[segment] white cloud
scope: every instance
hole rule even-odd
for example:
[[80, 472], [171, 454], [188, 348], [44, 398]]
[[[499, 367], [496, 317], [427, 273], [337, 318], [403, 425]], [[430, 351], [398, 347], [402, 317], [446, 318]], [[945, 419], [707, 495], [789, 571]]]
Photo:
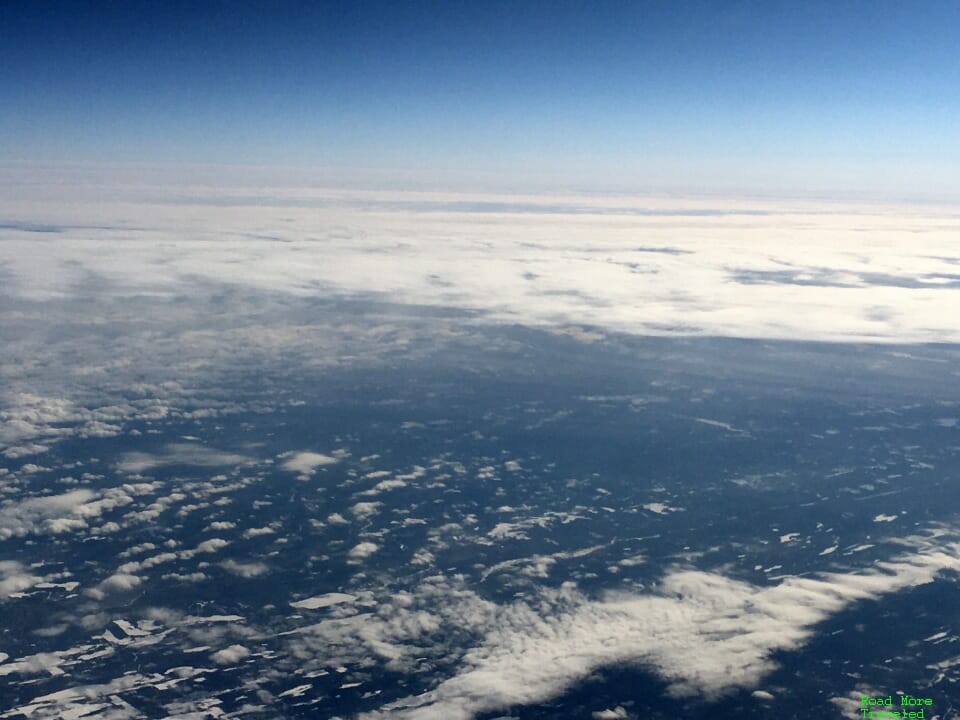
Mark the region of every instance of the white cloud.
[[150, 551], [157, 549], [157, 546], [153, 543], [148, 542], [130, 547], [126, 550], [120, 553], [118, 557], [124, 558]]
[[[609, 546], [605, 545], [598, 545], [571, 551], [562, 551], [548, 555], [535, 555], [527, 557], [503, 561], [488, 568], [481, 574], [481, 582], [494, 574], [506, 571], [515, 571], [528, 577], [543, 578], [548, 577], [553, 566], [560, 560], [566, 560], [584, 557]], [[641, 564], [644, 560], [640, 555], [632, 558], [621, 561], [621, 565], [628, 566]], [[415, 557], [413, 563], [418, 564]]]
[[629, 716], [626, 710], [623, 706], [618, 706], [614, 708], [591, 712], [593, 720], [624, 720], [629, 717]]
[[[96, 715], [104, 720], [135, 720], [144, 714], [119, 696], [155, 685], [163, 676], [130, 673], [100, 684], [71, 683], [68, 688], [35, 698], [28, 704], [8, 711], [7, 715], [17, 715], [41, 718], [84, 718]], [[73, 657], [84, 652], [82, 647], [67, 651], [30, 656], [1, 667], [9, 671], [24, 673], [30, 672], [35, 673], [45, 672], [51, 675], [64, 675], [65, 671], [58, 666], [68, 658], [74, 663]], [[0, 674], [8, 674], [1, 669]]]
[[[15, 458], [47, 451], [48, 443], [67, 437], [111, 437], [123, 433], [123, 423], [135, 417], [146, 419], [163, 414], [154, 400], [140, 400], [110, 405], [108, 393], [98, 393], [98, 405], [85, 407], [68, 398], [43, 396], [28, 392], [11, 392], [3, 398], [5, 406], [0, 412], [0, 445], [7, 445], [3, 453], [6, 457]], [[71, 364], [67, 369], [51, 366], [62, 389], [64, 377], [77, 368]], [[51, 361], [50, 357], [41, 357], [43, 353], [37, 353], [37, 361], [45, 364]], [[30, 363], [23, 363], [25, 372], [33, 369]], [[16, 382], [10, 382], [10, 388], [16, 387]], [[16, 376], [12, 375], [8, 378], [13, 381]]]
[[50, 449], [48, 446], [35, 443], [28, 443], [30, 444], [8, 446], [2, 453], [6, 458], [14, 459], [46, 452]]
[[174, 561], [180, 557], [178, 553], [167, 552], [156, 555], [141, 561], [133, 561], [127, 562], [119, 566], [117, 570], [120, 573], [133, 573], [154, 567], [161, 564]]
[[348, 557], [355, 560], [361, 560], [366, 558], [377, 552], [379, 550], [379, 546], [372, 542], [361, 542], [352, 548], [348, 553]]
[[[568, 322], [642, 333], [879, 340], [960, 339], [960, 330], [950, 322], [954, 291], [934, 286], [923, 278], [940, 271], [953, 240], [936, 207], [904, 212], [894, 208], [803, 207], [799, 209], [758, 202], [769, 215], [707, 216], [677, 216], [545, 214], [531, 222], [529, 216], [420, 213], [408, 210], [366, 214], [338, 207], [314, 227], [315, 210], [290, 208], [290, 245], [273, 245], [265, 256], [263, 241], [234, 240], [230, 233], [272, 221], [272, 208], [220, 214], [208, 207], [184, 216], [181, 208], [123, 207], [161, 220], [153, 234], [119, 244], [86, 229], [81, 244], [69, 230], [44, 253], [30, 252], [32, 242], [0, 229], [0, 262], [12, 279], [3, 289], [12, 295], [70, 298], [83, 275], [104, 277], [105, 316], [92, 318], [86, 343], [51, 336], [52, 349], [14, 348], [26, 367], [5, 366], [0, 438], [11, 460], [68, 436], [107, 436], [127, 431], [130, 419], [203, 419], [231, 411], [232, 398], [215, 404], [190, 386], [204, 371], [228, 362], [237, 347], [246, 358], [296, 357], [318, 365], [357, 355], [358, 344], [371, 353], [412, 352], [411, 334], [394, 324], [369, 331], [313, 324], [273, 326], [270, 319], [240, 328], [183, 325], [183, 315], [150, 317], [149, 332], [113, 340], [95, 327], [118, 318], [125, 297], [184, 297], [185, 282], [208, 282], [240, 289], [351, 296], [376, 288], [396, 301], [486, 310], [486, 317], [543, 326], [589, 341], [603, 335], [565, 328]], [[756, 682], [775, 652], [802, 644], [817, 619], [873, 592], [886, 592], [868, 572], [787, 580], [771, 588], [746, 584], [715, 574], [676, 569], [654, 593], [587, 598], [570, 587], [535, 602], [495, 607], [458, 585], [427, 584], [417, 609], [402, 612], [399, 596], [384, 617], [364, 617], [368, 639], [360, 641], [347, 622], [317, 632], [351, 640], [335, 647], [340, 657], [380, 658], [401, 668], [411, 658], [410, 637], [458, 671], [418, 707], [411, 701], [399, 711], [418, 717], [452, 707], [462, 690], [478, 689], [493, 701], [548, 695], [600, 664], [628, 658], [660, 671], [677, 693]], [[39, 533], [80, 532], [139, 493], [80, 490], [73, 493], [7, 501], [0, 508], [0, 538]], [[246, 463], [250, 458], [182, 442], [153, 453], [128, 453], [120, 468], [136, 473], [179, 462], [205, 467]], [[306, 477], [339, 458], [305, 451], [280, 457], [280, 468]], [[540, 556], [498, 568], [537, 577], [547, 574], [560, 557]], [[492, 529], [492, 539], [525, 538], [550, 520], [510, 522]], [[153, 521], [173, 503], [194, 501], [173, 492], [120, 522]], [[139, 571], [166, 553], [136, 563], [94, 590], [135, 588]], [[16, 592], [35, 578], [27, 568], [10, 565], [0, 577], [0, 592]], [[733, 672], [719, 680], [698, 668], [724, 654], [734, 658]], [[324, 234], [324, 243], [299, 240], [340, 222], [360, 231], [347, 239]], [[95, 408], [81, 402], [95, 393], [144, 397]], [[917, 557], [890, 571], [895, 578], [930, 574]], [[223, 571], [256, 577], [264, 563], [225, 561]], [[667, 251], [636, 248], [638, 235], [655, 231]], [[229, 543], [217, 537], [177, 557], [217, 552]], [[352, 516], [366, 520], [382, 510], [378, 503], [358, 503]], [[361, 560], [380, 548], [368, 541], [350, 549], [350, 560]], [[410, 549], [418, 566], [435, 563], [430, 549]], [[398, 475], [364, 492], [383, 492], [408, 479]], [[165, 579], [200, 582], [204, 573], [164, 574]], [[206, 243], [180, 237], [221, 237], [225, 242]], [[569, 660], [569, 648], [583, 645], [584, 656]], [[231, 530], [234, 524], [217, 520], [209, 530]], [[430, 321], [431, 338], [440, 343], [444, 334]], [[385, 252], [401, 239], [410, 252]], [[531, 660], [515, 657], [521, 646], [530, 648]], [[920, 284], [897, 286], [880, 275]], [[342, 514], [330, 514], [329, 524], [347, 523]], [[668, 210], [697, 208], [658, 201]], [[90, 206], [84, 212], [109, 214], [114, 210]], [[704, 657], [690, 656], [692, 646], [704, 647]], [[657, 647], [642, 638], [645, 632], [660, 639]], [[78, 368], [61, 358], [84, 358]], [[36, 396], [16, 390], [43, 387]], [[809, 273], [812, 264], [833, 270]]]
[[100, 584], [101, 589], [109, 591], [125, 591], [133, 589], [140, 585], [142, 581], [139, 577], [133, 575], [118, 573], [109, 577]]
[[246, 578], [251, 578], [258, 577], [265, 574], [269, 571], [269, 567], [265, 563], [259, 562], [240, 563], [233, 560], [228, 560], [221, 563], [221, 567], [231, 574]]
[[425, 549], [417, 550], [411, 560], [411, 564], [417, 566], [428, 566], [435, 562], [436, 558], [431, 551]]
[[205, 467], [212, 467], [238, 465], [249, 462], [250, 458], [241, 455], [208, 448], [202, 445], [190, 443], [173, 443], [166, 446], [164, 452], [160, 453], [133, 452], [125, 454], [117, 466], [120, 471], [131, 473], [140, 473], [160, 467], [175, 464], [184, 464]]
[[647, 503], [642, 506], [645, 509], [656, 514], [665, 515], [678, 510], [677, 508], [673, 508], [664, 503], [656, 502]]
[[[0, 507], [0, 541], [15, 536], [21, 537], [33, 533], [48, 533], [56, 535], [69, 532], [76, 532], [86, 529], [91, 521], [112, 510], [134, 502], [123, 488], [110, 488], [97, 492], [85, 488], [56, 495], [43, 495], [16, 501], [8, 501]], [[105, 525], [105, 531], [111, 529]]]
[[190, 559], [201, 553], [215, 553], [222, 549], [231, 543], [223, 538], [212, 538], [199, 543], [196, 548], [179, 551], [177, 556], [181, 559]]
[[9, 406], [0, 411], [0, 442], [12, 446], [20, 440], [61, 436], [68, 432], [61, 425], [80, 421], [81, 417], [80, 413], [69, 400], [62, 398], [40, 396], [30, 393], [19, 393], [10, 398]]
[[127, 592], [136, 588], [142, 584], [142, 578], [128, 573], [118, 572], [105, 579], [97, 587], [89, 589], [85, 591], [87, 595], [95, 599], [102, 599], [107, 595], [111, 593], [118, 593]]
[[0, 561], [0, 600], [7, 598], [12, 594], [24, 591], [36, 584], [43, 581], [42, 577], [33, 574], [20, 563], [15, 561]]
[[86, 503], [94, 499], [97, 495], [89, 489], [80, 489], [57, 495], [40, 496], [17, 501], [9, 501], [0, 507], [0, 540], [42, 531], [45, 527], [52, 533], [85, 528], [86, 522], [81, 515], [92, 514], [82, 509]]
[[877, 697], [885, 697], [887, 693], [881, 692], [873, 688], [869, 688], [864, 686], [859, 686], [856, 690], [850, 691], [847, 695], [838, 697], [831, 698], [830, 701], [833, 704], [842, 712], [844, 717], [850, 720], [859, 719], [863, 719], [861, 700], [862, 696]]
[[370, 496], [375, 495], [391, 490], [402, 488], [407, 486], [407, 482], [397, 478], [379, 481], [374, 487], [360, 493], [360, 495]]
[[283, 469], [300, 474], [302, 476], [308, 476], [313, 475], [318, 467], [334, 464], [338, 462], [337, 458], [315, 452], [305, 451], [293, 453], [281, 466]]
[[[271, 243], [250, 235], [250, 225], [278, 225], [278, 209], [255, 198], [228, 217], [213, 205], [186, 214], [175, 204], [142, 203], [122, 206], [39, 201], [31, 206], [36, 222], [62, 221], [122, 228], [130, 213], [152, 220], [155, 230], [124, 243], [65, 227], [56, 244], [38, 257], [29, 233], [1, 230], [0, 261], [10, 275], [10, 291], [30, 299], [69, 298], [85, 274], [111, 279], [115, 293], [179, 292], [189, 278], [258, 290], [316, 294], [318, 286], [343, 297], [378, 290], [403, 303], [485, 310], [492, 319], [544, 326], [592, 326], [618, 332], [881, 342], [955, 342], [960, 340], [958, 325], [948, 321], [955, 313], [953, 210], [946, 206], [906, 206], [828, 202], [660, 197], [501, 197], [320, 192], [283, 208], [285, 243]], [[431, 212], [484, 201], [544, 208], [544, 212]], [[41, 439], [52, 425], [25, 420], [26, 437]], [[23, 215], [22, 205], [0, 202], [0, 215]], [[333, 199], [320, 221], [314, 203]], [[215, 237], [220, 243], [190, 242], [183, 237]], [[656, 243], [644, 246], [637, 237], [656, 237]], [[330, 228], [355, 228], [345, 237]], [[379, 204], [378, 213], [367, 212], [370, 203]], [[407, 252], [385, 252], [402, 244]]]
[[78, 650], [74, 649], [69, 651], [49, 652], [39, 653], [20, 658], [15, 661], [0, 665], [0, 677], [16, 673], [22, 675], [35, 675], [46, 674], [52, 676], [62, 676], [66, 674], [61, 668], [71, 655], [79, 654]]
[[[738, 689], [754, 689], [776, 666], [775, 653], [799, 648], [812, 636], [816, 625], [848, 605], [932, 581], [941, 569], [960, 569], [960, 542], [939, 543], [935, 534], [901, 541], [913, 551], [863, 571], [825, 573], [817, 577], [788, 577], [777, 585], [759, 587], [715, 573], [677, 568], [666, 575], [652, 594], [611, 593], [599, 601], [587, 598], [569, 584], [558, 590], [548, 590], [532, 604], [521, 602], [495, 608], [481, 643], [465, 653], [459, 671], [429, 692], [392, 703], [365, 718], [386, 717], [398, 720], [469, 719], [477, 714], [544, 701], [559, 694], [600, 667], [620, 663], [639, 663], [656, 671], [668, 684], [669, 693], [679, 697], [698, 696], [712, 699]], [[461, 594], [464, 609], [475, 608], [477, 602]], [[378, 632], [368, 618], [364, 630], [373, 638]]]
[[350, 508], [352, 514], [358, 519], [363, 520], [368, 518], [378, 513], [383, 504], [380, 502], [358, 502]]
[[318, 609], [344, 603], [351, 603], [358, 598], [354, 595], [343, 593], [328, 593], [323, 595], [306, 598], [302, 600], [289, 602], [290, 606], [299, 609]]
[[275, 534], [275, 531], [269, 527], [261, 527], [259, 528], [249, 528], [243, 532], [243, 537], [247, 539], [260, 536]]
[[163, 580], [187, 583], [191, 583], [200, 582], [206, 579], [207, 576], [201, 572], [195, 572], [191, 573], [168, 573], [161, 576]]
[[196, 547], [196, 552], [201, 553], [214, 553], [229, 545], [229, 541], [219, 538], [214, 538], [202, 542]]
[[210, 655], [210, 659], [215, 663], [219, 665], [233, 665], [244, 659], [250, 655], [250, 651], [243, 645], [235, 644], [220, 650]]

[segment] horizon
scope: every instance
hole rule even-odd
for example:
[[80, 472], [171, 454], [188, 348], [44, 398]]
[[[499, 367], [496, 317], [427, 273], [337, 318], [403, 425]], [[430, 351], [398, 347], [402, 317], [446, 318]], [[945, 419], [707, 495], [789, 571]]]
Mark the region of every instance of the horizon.
[[950, 88], [960, 85], [960, 63], [949, 29], [960, 24], [960, 6], [946, 1], [917, 7], [906, 3], [721, 3], [701, 2], [584, 5], [579, 3], [168, 3], [67, 3], [49, 9], [19, 1], [0, 8], [0, 134], [0, 164], [25, 172], [42, 166], [183, 166], [269, 168], [273, 174], [346, 174], [354, 186], [524, 190], [551, 188], [604, 192], [774, 193], [783, 196], [870, 194], [889, 198], [948, 197], [959, 192], [960, 141], [951, 126], [960, 102]]

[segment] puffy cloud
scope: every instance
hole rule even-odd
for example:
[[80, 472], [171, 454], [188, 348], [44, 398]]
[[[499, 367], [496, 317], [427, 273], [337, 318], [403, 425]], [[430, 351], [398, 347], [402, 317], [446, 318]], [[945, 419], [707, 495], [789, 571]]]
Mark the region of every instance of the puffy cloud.
[[119, 554], [119, 557], [124, 558], [157, 549], [157, 546], [153, 543], [147, 542], [130, 547]]
[[119, 572], [110, 576], [101, 582], [97, 587], [89, 589], [85, 591], [87, 595], [95, 599], [102, 599], [107, 595], [111, 593], [118, 593], [127, 592], [136, 588], [142, 584], [142, 578], [128, 573]]
[[28, 443], [30, 444], [9, 446], [3, 451], [2, 455], [10, 459], [14, 459], [46, 452], [50, 449], [48, 446], [35, 443]]
[[229, 541], [219, 538], [213, 538], [202, 542], [196, 547], [196, 552], [201, 553], [212, 553], [217, 552], [221, 549], [229, 545]]
[[236, 523], [229, 521], [214, 521], [207, 526], [206, 530], [213, 531], [217, 531], [231, 529], [236, 527]]
[[211, 538], [198, 544], [196, 548], [179, 551], [177, 555], [179, 559], [190, 559], [199, 554], [206, 553], [215, 553], [227, 546], [231, 543], [223, 538]]
[[629, 717], [629, 716], [626, 710], [623, 706], [618, 706], [612, 709], [607, 709], [599, 711], [593, 711], [592, 716], [593, 720], [624, 720]]
[[844, 717], [850, 720], [859, 719], [863, 717], [861, 699], [863, 696], [876, 697], [883, 697], [889, 693], [882, 692], [874, 688], [865, 687], [861, 685], [856, 690], [850, 691], [847, 695], [838, 697], [831, 698], [830, 701], [833, 704], [842, 712]]
[[338, 462], [337, 458], [314, 452], [304, 451], [294, 453], [280, 466], [285, 470], [298, 473], [302, 477], [313, 475], [318, 467], [334, 464]]
[[376, 495], [390, 490], [402, 488], [407, 486], [407, 481], [395, 478], [393, 479], [388, 479], [379, 482], [373, 487], [358, 494], [369, 496]]
[[422, 549], [417, 550], [410, 561], [412, 565], [419, 566], [428, 566], [435, 562], [436, 559], [433, 553], [426, 549]]
[[125, 591], [133, 589], [139, 586], [142, 581], [139, 577], [129, 574], [118, 573], [109, 577], [100, 584], [101, 589], [109, 591]]
[[117, 436], [123, 432], [123, 422], [135, 417], [146, 418], [151, 414], [142, 402], [124, 403], [117, 405], [103, 404], [104, 396], [100, 397], [101, 402], [91, 407], [85, 407], [70, 399], [63, 397], [47, 397], [28, 392], [12, 393], [5, 398], [7, 406], [0, 411], [0, 445], [8, 445], [2, 454], [12, 459], [47, 451], [50, 442], [72, 436], [84, 438]]
[[33, 675], [46, 674], [52, 676], [61, 676], [66, 674], [60, 667], [72, 655], [80, 654], [76, 650], [45, 653], [40, 653], [20, 658], [16, 661], [0, 665], [0, 677], [14, 673], [22, 675]]
[[244, 531], [243, 537], [247, 539], [260, 536], [275, 534], [275, 531], [269, 527], [261, 527], [259, 528], [250, 528]]
[[[90, 521], [114, 510], [133, 503], [133, 499], [123, 487], [106, 489], [95, 492], [86, 488], [61, 494], [32, 497], [17, 501], [9, 501], [0, 508], [0, 540], [35, 533], [58, 534], [81, 531], [89, 527]], [[108, 523], [95, 531], [101, 534], [119, 529], [119, 525]]]
[[15, 561], [0, 561], [0, 600], [7, 598], [12, 594], [23, 591], [44, 580], [43, 578], [33, 574], [20, 563]]
[[[377, 605], [379, 611], [332, 619], [309, 625], [286, 634], [287, 654], [305, 661], [311, 666], [335, 668], [341, 665], [369, 665], [372, 659], [378, 658], [386, 662], [388, 669], [400, 672], [413, 672], [420, 656], [442, 657], [446, 652], [455, 657], [462, 652], [460, 644], [475, 641], [495, 622], [498, 608], [494, 603], [483, 599], [464, 587], [462, 578], [449, 578], [434, 576], [426, 579], [413, 593], [401, 592], [392, 594]], [[376, 604], [368, 597], [355, 597], [349, 601], [359, 606]], [[340, 600], [350, 596], [336, 592], [333, 599]]]
[[245, 647], [239, 644], [235, 644], [211, 654], [210, 659], [215, 663], [219, 665], [234, 665], [247, 657], [252, 653]]
[[178, 573], [168, 573], [161, 576], [164, 580], [188, 583], [200, 582], [206, 579], [207, 576], [201, 572], [195, 572], [186, 574]]
[[[715, 573], [686, 569], [671, 570], [651, 594], [611, 593], [599, 600], [589, 599], [569, 584], [558, 590], [546, 590], [535, 603], [520, 602], [494, 608], [481, 643], [464, 653], [459, 671], [427, 693], [393, 703], [365, 718], [389, 717], [404, 720], [422, 720], [442, 717], [463, 720], [512, 706], [542, 702], [557, 695], [602, 666], [621, 663], [641, 663], [665, 678], [671, 695], [716, 698], [731, 691], [754, 688], [776, 667], [775, 653], [800, 648], [812, 635], [817, 624], [851, 604], [933, 581], [939, 570], [960, 569], [960, 542], [938, 543], [934, 536], [902, 540], [913, 551], [864, 571], [825, 573], [817, 577], [790, 577], [770, 587], [759, 587]], [[477, 601], [461, 594], [461, 602], [466, 609], [477, 607]], [[377, 632], [368, 621], [365, 628], [371, 638]]]
[[366, 558], [377, 552], [379, 550], [379, 546], [372, 542], [366, 541], [358, 544], [351, 549], [348, 554], [348, 557], [354, 560], [361, 560]]
[[258, 577], [265, 574], [269, 571], [269, 567], [265, 563], [259, 562], [241, 563], [233, 560], [228, 560], [221, 563], [221, 567], [228, 572], [234, 575], [245, 578], [251, 578]]
[[29, 498], [24, 500], [9, 502], [0, 507], [0, 540], [41, 531], [46, 523], [49, 532], [61, 532], [86, 527], [86, 522], [80, 516], [86, 513], [80, 508], [97, 495], [89, 489], [80, 489], [57, 495], [51, 495]]
[[140, 569], [149, 569], [158, 565], [174, 561], [179, 558], [179, 553], [169, 552], [165, 552], [148, 558], [138, 563]]
[[358, 519], [363, 520], [368, 518], [378, 513], [383, 504], [380, 502], [358, 502], [350, 508], [352, 514]]
[[55, 437], [63, 435], [67, 432], [61, 425], [80, 421], [80, 411], [66, 398], [44, 397], [29, 393], [19, 393], [12, 398], [9, 406], [0, 412], [0, 443], [12, 445], [21, 440], [42, 437]]
[[52, 534], [60, 534], [69, 532], [73, 532], [85, 529], [89, 526], [86, 521], [80, 518], [53, 518], [46, 520], [43, 527], [46, 531]]

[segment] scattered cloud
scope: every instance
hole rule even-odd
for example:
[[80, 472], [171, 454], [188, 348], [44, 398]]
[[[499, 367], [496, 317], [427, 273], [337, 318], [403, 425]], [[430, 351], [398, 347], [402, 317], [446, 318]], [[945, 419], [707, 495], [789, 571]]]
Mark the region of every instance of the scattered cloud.
[[261, 527], [259, 528], [249, 528], [243, 532], [243, 537], [247, 539], [262, 536], [275, 534], [275, 531], [270, 527]]
[[205, 467], [230, 466], [242, 464], [251, 461], [247, 456], [217, 450], [193, 443], [174, 443], [166, 446], [164, 452], [160, 453], [133, 452], [125, 454], [117, 466], [119, 470], [129, 473], [142, 473], [163, 466], [184, 464]]
[[[738, 689], [754, 689], [776, 666], [775, 653], [800, 648], [813, 634], [816, 625], [849, 605], [932, 581], [940, 570], [960, 568], [960, 542], [939, 543], [934, 535], [900, 541], [914, 549], [898, 558], [861, 571], [824, 573], [816, 577], [789, 577], [770, 587], [759, 587], [715, 573], [678, 568], [668, 573], [651, 594], [610, 593], [600, 601], [587, 598], [570, 583], [557, 590], [545, 590], [536, 603], [519, 602], [495, 608], [492, 621], [481, 642], [465, 654], [458, 672], [427, 693], [393, 703], [365, 718], [389, 717], [404, 720], [420, 720], [440, 717], [463, 720], [512, 706], [544, 702], [603, 666], [621, 663], [642, 663], [664, 678], [672, 695], [713, 699]], [[478, 601], [464, 599], [467, 607]]]
[[219, 665], [233, 665], [250, 656], [250, 651], [242, 645], [236, 644], [222, 649], [210, 655], [211, 661]]
[[358, 598], [354, 595], [343, 593], [328, 593], [323, 595], [312, 597], [297, 601], [290, 602], [290, 606], [299, 609], [318, 609], [344, 603], [351, 603]]
[[591, 712], [593, 720], [626, 720], [629, 716], [626, 710], [623, 706], [618, 706], [614, 708]]
[[308, 477], [315, 474], [317, 468], [338, 463], [338, 459], [330, 456], [314, 452], [306, 451], [294, 453], [285, 460], [281, 466], [285, 470], [298, 473], [302, 477]]
[[35, 575], [17, 561], [0, 561], [0, 600], [6, 599], [13, 594], [21, 592], [43, 581], [42, 577]]
[[352, 514], [359, 520], [365, 520], [378, 513], [383, 505], [381, 502], [358, 502], [350, 508]]
[[109, 594], [127, 592], [135, 589], [141, 585], [143, 581], [141, 577], [131, 574], [118, 572], [110, 576], [101, 582], [97, 587], [88, 589], [85, 594], [95, 599], [102, 599]]
[[87, 520], [100, 514], [106, 506], [92, 502], [98, 494], [88, 489], [79, 489], [56, 495], [49, 495], [33, 497], [17, 501], [8, 501], [0, 506], [0, 540], [39, 532], [62, 533], [87, 527]]
[[371, 496], [378, 495], [384, 492], [405, 487], [407, 486], [407, 481], [400, 479], [394, 478], [392, 479], [382, 480], [373, 487], [360, 493], [360, 495]]
[[269, 568], [264, 562], [256, 562], [242, 563], [232, 560], [228, 560], [221, 563], [221, 567], [231, 574], [244, 578], [252, 578], [261, 576], [269, 572]]
[[353, 560], [362, 560], [374, 554], [379, 550], [379, 546], [372, 542], [362, 542], [353, 547], [348, 553], [348, 557]]

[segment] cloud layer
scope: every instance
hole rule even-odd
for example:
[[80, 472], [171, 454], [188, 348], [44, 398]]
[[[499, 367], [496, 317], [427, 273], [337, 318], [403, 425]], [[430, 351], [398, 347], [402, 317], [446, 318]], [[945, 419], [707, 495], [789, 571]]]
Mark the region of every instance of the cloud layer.
[[[442, 196], [437, 194], [331, 193], [308, 191], [293, 195], [266, 192], [224, 205], [222, 197], [197, 195], [185, 215], [176, 196], [148, 203], [65, 205], [61, 200], [0, 206], [0, 214], [19, 218], [0, 227], [0, 263], [9, 275], [8, 292], [35, 299], [70, 296], [92, 276], [109, 283], [110, 292], [122, 295], [149, 288], [151, 292], [176, 293], [198, 279], [305, 295], [385, 297], [395, 302], [478, 310], [497, 320], [542, 325], [584, 324], [642, 334], [691, 334], [772, 338], [911, 342], [960, 340], [957, 324], [945, 321], [955, 309], [960, 273], [954, 239], [960, 226], [949, 208], [752, 200], [635, 198]], [[26, 228], [39, 223], [57, 230], [39, 235]], [[138, 216], [142, 227], [130, 228], [124, 218]]]
[[[663, 677], [674, 696], [715, 699], [733, 690], [755, 688], [776, 666], [774, 652], [799, 649], [813, 634], [816, 625], [851, 604], [932, 582], [939, 571], [960, 568], [960, 542], [939, 543], [935, 535], [904, 540], [914, 550], [873, 569], [800, 578], [791, 576], [770, 587], [760, 587], [710, 572], [682, 569], [671, 571], [651, 594], [611, 593], [599, 600], [590, 600], [569, 583], [557, 591], [546, 591], [537, 603], [520, 602], [495, 608], [470, 596], [461, 597], [465, 617], [476, 616], [478, 607], [491, 620], [482, 641], [463, 655], [458, 672], [430, 692], [393, 703], [363, 717], [414, 720], [468, 720], [478, 714], [549, 700], [602, 667], [628, 663], [642, 665]], [[378, 633], [367, 623], [363, 635], [369, 639]]]

